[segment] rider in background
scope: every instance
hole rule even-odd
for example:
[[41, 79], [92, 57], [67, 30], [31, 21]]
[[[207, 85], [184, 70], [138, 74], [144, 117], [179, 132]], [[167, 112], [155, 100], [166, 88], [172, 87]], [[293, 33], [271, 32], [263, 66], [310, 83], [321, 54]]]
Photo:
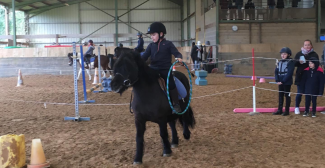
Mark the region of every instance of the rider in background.
[[86, 51], [84, 60], [88, 66], [90, 63], [90, 59], [93, 55], [94, 48], [95, 50], [94, 44], [92, 40], [90, 40], [88, 41], [89, 45], [87, 46], [89, 46], [87, 51]]
[[136, 48], [133, 49], [139, 53], [141, 53], [143, 51], [144, 47], [143, 48], [144, 42], [144, 41], [142, 37], [142, 33], [140, 32], [139, 31], [137, 35], [138, 39], [138, 44]]
[[[146, 60], [150, 57], [151, 58], [151, 62], [150, 67], [155, 70], [159, 71], [160, 76], [166, 81], [168, 76], [169, 70], [172, 64], [171, 62], [172, 60], [172, 55], [174, 55], [176, 59], [180, 62], [182, 62], [182, 55], [176, 48], [172, 42], [167, 40], [164, 38], [166, 34], [166, 29], [164, 25], [160, 22], [154, 22], [149, 26], [147, 34], [150, 34], [151, 38], [153, 42], [149, 44], [145, 51], [141, 56], [144, 60]], [[173, 75], [169, 75], [169, 86], [170, 94], [172, 101], [173, 107], [176, 112], [182, 112], [181, 108], [179, 104], [178, 95], [178, 93], [175, 82], [173, 78]]]

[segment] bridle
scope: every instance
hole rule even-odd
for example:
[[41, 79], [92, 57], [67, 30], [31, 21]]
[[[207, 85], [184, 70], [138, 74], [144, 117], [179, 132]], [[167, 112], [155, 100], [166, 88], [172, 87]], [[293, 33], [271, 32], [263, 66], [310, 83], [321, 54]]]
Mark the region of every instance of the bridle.
[[138, 78], [134, 81], [133, 82], [129, 79], [124, 77], [122, 74], [118, 73], [116, 73], [115, 76], [118, 75], [122, 76], [123, 80], [124, 78], [123, 85], [123, 86], [128, 87], [130, 87], [134, 85], [138, 80]]

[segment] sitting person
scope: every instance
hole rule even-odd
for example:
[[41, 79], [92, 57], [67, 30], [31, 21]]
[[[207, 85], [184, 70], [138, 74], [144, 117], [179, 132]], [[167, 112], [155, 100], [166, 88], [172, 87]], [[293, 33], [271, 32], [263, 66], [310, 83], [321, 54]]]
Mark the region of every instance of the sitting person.
[[89, 47], [85, 54], [83, 55], [85, 55], [84, 60], [86, 62], [87, 66], [90, 64], [90, 59], [93, 55], [93, 52], [95, 48], [92, 40], [87, 41], [89, 42], [89, 46], [88, 44]]
[[138, 39], [138, 44], [136, 48], [133, 49], [139, 53], [141, 53], [144, 49], [143, 44], [144, 46], [144, 41], [142, 37], [142, 33], [139, 32], [137, 35]]

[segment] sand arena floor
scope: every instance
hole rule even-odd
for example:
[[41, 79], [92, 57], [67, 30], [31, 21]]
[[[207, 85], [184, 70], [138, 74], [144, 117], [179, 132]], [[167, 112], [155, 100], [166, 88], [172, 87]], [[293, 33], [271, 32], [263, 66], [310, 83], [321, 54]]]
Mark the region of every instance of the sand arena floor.
[[[193, 99], [191, 105], [194, 111], [197, 123], [196, 127], [192, 131], [191, 139], [187, 141], [181, 136], [179, 148], [173, 149], [173, 155], [168, 158], [162, 157], [162, 148], [160, 140], [158, 125], [148, 122], [145, 137], [145, 154], [143, 158], [144, 164], [136, 167], [166, 167], [170, 168], [187, 167], [284, 167], [325, 167], [325, 131], [324, 115], [317, 113], [317, 118], [306, 117], [292, 114], [286, 117], [267, 114], [252, 116], [245, 114], [236, 114], [231, 111], [237, 107], [252, 107], [252, 88], [220, 94], [227, 91], [252, 86], [250, 79], [226, 78], [221, 74], [209, 74], [208, 79], [208, 86], [194, 86], [192, 96], [196, 97], [213, 94], [217, 95]], [[74, 105], [61, 105], [47, 104], [45, 108], [43, 103], [27, 102], [29, 101], [67, 103], [74, 103], [73, 77], [64, 75], [60, 76], [45, 75], [24, 76], [25, 87], [16, 87], [17, 78], [0, 78], [0, 135], [11, 134], [25, 134], [26, 138], [27, 159], [29, 163], [31, 139], [40, 138], [44, 146], [46, 157], [51, 163], [51, 168], [89, 168], [132, 167], [133, 158], [135, 153], [135, 134], [134, 117], [129, 112], [129, 106], [93, 105], [80, 105], [80, 115], [84, 117], [91, 117], [91, 122], [75, 122], [63, 121], [63, 116], [74, 116]], [[117, 104], [129, 102], [131, 90], [127, 90], [122, 96], [116, 93], [92, 94], [88, 98], [96, 100], [96, 104]], [[277, 92], [257, 90], [257, 107], [277, 107]], [[270, 84], [259, 84], [257, 86], [276, 90], [278, 86]], [[79, 80], [79, 98], [83, 99], [81, 83]], [[325, 98], [318, 98], [319, 106], [325, 105]], [[90, 87], [92, 82], [88, 81], [86, 86]], [[294, 85], [291, 91], [296, 92]], [[292, 96], [292, 104], [294, 104], [294, 96]], [[183, 134], [179, 131], [179, 137]], [[177, 128], [181, 132], [181, 127]]]

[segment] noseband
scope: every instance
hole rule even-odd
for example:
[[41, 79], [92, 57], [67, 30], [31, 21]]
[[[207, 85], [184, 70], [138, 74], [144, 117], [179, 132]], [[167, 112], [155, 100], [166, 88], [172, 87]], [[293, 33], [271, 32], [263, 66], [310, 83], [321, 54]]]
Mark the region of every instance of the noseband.
[[130, 87], [138, 81], [138, 79], [137, 79], [133, 82], [131, 82], [131, 80], [127, 78], [125, 78], [122, 74], [118, 73], [115, 74], [118, 75], [122, 76], [123, 80], [124, 78], [123, 85], [123, 86], [128, 87]]

